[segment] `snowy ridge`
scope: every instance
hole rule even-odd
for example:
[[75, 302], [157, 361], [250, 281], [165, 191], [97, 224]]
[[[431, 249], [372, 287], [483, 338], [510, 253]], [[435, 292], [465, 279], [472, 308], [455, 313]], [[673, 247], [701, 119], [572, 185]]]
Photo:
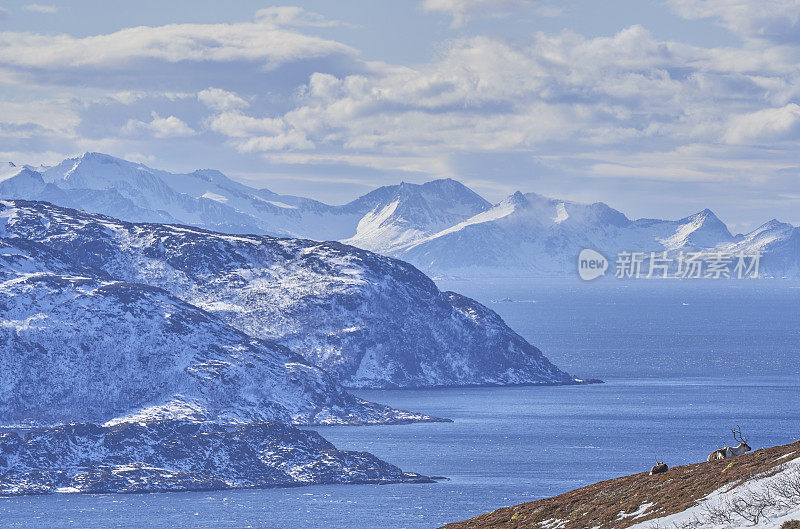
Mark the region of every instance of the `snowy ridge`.
[[396, 186], [385, 186], [363, 196], [344, 207], [348, 209], [361, 212], [365, 209], [370, 208], [361, 218], [356, 228], [356, 233], [342, 242], [373, 251], [390, 254], [399, 249], [482, 212], [490, 208], [490, 204], [466, 187], [451, 178], [429, 182], [421, 185], [402, 183]]
[[773, 221], [747, 234], [733, 236], [723, 222], [707, 209], [678, 220], [632, 219], [603, 203], [583, 204], [518, 191], [494, 206], [459, 182], [447, 178], [419, 185], [406, 183], [381, 187], [339, 207], [304, 198], [246, 186], [208, 168], [187, 173], [171, 173], [98, 153], [86, 153], [49, 168], [20, 167], [9, 164], [0, 168], [0, 198], [38, 200], [135, 222], [178, 223], [233, 234], [249, 233], [338, 241], [408, 261], [427, 274], [437, 277], [517, 277], [574, 276], [577, 256], [582, 248], [595, 248], [611, 259], [619, 252], [705, 251], [764, 252], [762, 272], [769, 277], [800, 277], [800, 228]]
[[113, 280], [158, 287], [250, 337], [275, 342], [301, 354], [308, 363], [322, 367], [348, 387], [426, 387], [493, 384], [567, 384], [579, 382], [550, 363], [541, 352], [508, 328], [499, 316], [487, 308], [457, 294], [441, 292], [429, 278], [406, 263], [341, 244], [247, 235], [226, 235], [183, 226], [133, 224], [40, 203], [16, 201], [0, 202], [0, 218], [6, 218], [4, 232], [9, 240], [21, 239], [42, 245], [79, 268], [95, 270]]
[[[22, 169], [9, 163], [0, 170], [0, 198], [39, 200], [96, 213], [120, 217], [132, 222], [172, 222], [232, 233], [256, 233], [327, 240], [353, 239], [369, 249], [387, 249], [396, 245], [395, 236], [407, 241], [418, 235], [432, 233], [485, 209], [489, 203], [454, 180], [442, 180], [422, 185], [406, 184], [381, 188], [343, 206], [332, 206], [307, 198], [278, 194], [266, 189], [255, 189], [232, 180], [219, 171], [206, 169], [187, 173], [171, 173], [99, 153], [85, 153], [79, 157], [67, 159], [56, 166], [19, 174]], [[389, 206], [394, 200], [399, 204], [396, 213], [376, 224], [364, 219]]]
[[0, 495], [40, 494], [57, 492], [66, 493], [118, 493], [229, 489], [305, 485], [327, 483], [410, 483], [431, 482], [430, 478], [406, 472], [365, 452], [340, 451], [315, 432], [302, 430], [277, 422], [262, 422], [227, 426], [211, 423], [169, 420], [146, 423], [128, 423], [111, 426], [76, 423], [47, 428], [0, 431]]
[[220, 422], [242, 422], [274, 420], [298, 424], [356, 424], [408, 422], [430, 418], [366, 402], [345, 392], [332, 377], [276, 344], [252, 338], [216, 320], [213, 316], [152, 286], [48, 273], [9, 274], [6, 267], [0, 274], [0, 306], [4, 315], [0, 324], [0, 388], [0, 423], [52, 425], [73, 420], [114, 423], [171, 419], [213, 420]]
[[480, 276], [513, 277], [562, 276], [575, 274], [577, 256], [583, 248], [597, 249], [611, 259], [620, 251], [661, 252], [665, 250], [695, 250], [734, 240], [722, 222], [710, 210], [676, 221], [644, 220], [631, 221], [621, 213], [602, 203], [584, 204], [552, 199], [535, 194], [524, 194], [517, 192], [488, 211], [399, 250], [395, 255], [416, 265], [431, 275], [469, 277]]

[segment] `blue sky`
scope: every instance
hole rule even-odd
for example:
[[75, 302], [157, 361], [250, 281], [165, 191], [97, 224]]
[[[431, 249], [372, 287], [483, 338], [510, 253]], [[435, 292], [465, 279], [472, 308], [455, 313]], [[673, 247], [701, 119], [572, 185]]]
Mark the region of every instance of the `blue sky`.
[[100, 151], [170, 170], [216, 168], [248, 184], [339, 204], [382, 184], [446, 177], [457, 178], [494, 202], [518, 189], [581, 201], [604, 201], [633, 217], [679, 218], [709, 206], [736, 231], [746, 231], [773, 217], [800, 225], [800, 27], [800, 0], [673, 0], [643, 1], [448, 0], [267, 2], [169, 1], [116, 2], [76, 0], [65, 2], [0, 1], [0, 158], [20, 163], [49, 163], [86, 151]]

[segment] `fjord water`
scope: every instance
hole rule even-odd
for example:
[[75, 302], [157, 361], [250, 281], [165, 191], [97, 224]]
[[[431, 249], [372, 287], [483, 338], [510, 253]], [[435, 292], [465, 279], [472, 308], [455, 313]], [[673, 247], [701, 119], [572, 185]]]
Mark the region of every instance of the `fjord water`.
[[0, 499], [0, 526], [50, 528], [233, 527], [429, 528], [511, 504], [548, 496], [607, 478], [647, 470], [656, 455], [672, 465], [701, 461], [717, 444], [730, 440], [730, 427], [738, 423], [754, 448], [790, 442], [800, 438], [800, 331], [798, 327], [800, 284], [780, 281], [718, 283], [620, 282], [611, 280], [592, 285], [573, 282], [526, 281], [440, 282], [441, 286], [472, 296], [499, 312], [513, 328], [543, 350], [559, 366], [579, 376], [606, 378], [607, 384], [590, 386], [486, 388], [358, 392], [367, 399], [453, 419], [453, 423], [376, 427], [333, 427], [316, 429], [341, 449], [366, 450], [407, 470], [451, 479], [427, 485], [348, 486], [317, 486], [289, 489], [136, 495], [61, 495]]

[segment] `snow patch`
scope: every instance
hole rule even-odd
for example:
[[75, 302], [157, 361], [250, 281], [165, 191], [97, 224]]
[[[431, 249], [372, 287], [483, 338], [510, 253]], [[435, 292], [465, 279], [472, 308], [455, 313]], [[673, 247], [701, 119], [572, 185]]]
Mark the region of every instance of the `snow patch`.
[[202, 198], [210, 199], [211, 200], [222, 203], [228, 203], [228, 198], [224, 196], [207, 190], [201, 197]]
[[556, 224], [560, 223], [568, 219], [569, 215], [566, 209], [565, 202], [560, 202], [556, 207], [556, 215], [554, 219], [553, 219]]
[[288, 204], [283, 202], [266, 200], [268, 203], [280, 208], [287, 209], [298, 209], [298, 207], [293, 205]]
[[653, 507], [654, 503], [649, 503], [644, 503], [636, 510], [627, 514], [625, 511], [620, 511], [618, 518], [618, 520], [629, 518], [637, 519], [643, 517], [651, 507]]

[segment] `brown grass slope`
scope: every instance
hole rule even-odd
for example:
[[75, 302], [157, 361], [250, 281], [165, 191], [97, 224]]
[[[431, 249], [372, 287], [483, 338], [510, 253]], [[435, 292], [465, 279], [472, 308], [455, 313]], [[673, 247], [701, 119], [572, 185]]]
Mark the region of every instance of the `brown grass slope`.
[[[447, 524], [443, 529], [524, 528], [538, 527], [541, 522], [556, 520], [566, 521], [558, 529], [581, 529], [599, 527], [606, 529], [620, 529], [645, 521], [681, 512], [695, 505], [696, 501], [724, 486], [737, 487], [752, 477], [777, 471], [776, 467], [800, 456], [800, 441], [791, 444], [760, 450], [726, 460], [675, 467], [664, 473], [651, 476], [644, 473], [604, 481], [557, 496], [509, 507], [501, 508], [465, 521]], [[644, 503], [654, 503], [643, 517], [619, 519], [621, 513], [633, 513]]]

